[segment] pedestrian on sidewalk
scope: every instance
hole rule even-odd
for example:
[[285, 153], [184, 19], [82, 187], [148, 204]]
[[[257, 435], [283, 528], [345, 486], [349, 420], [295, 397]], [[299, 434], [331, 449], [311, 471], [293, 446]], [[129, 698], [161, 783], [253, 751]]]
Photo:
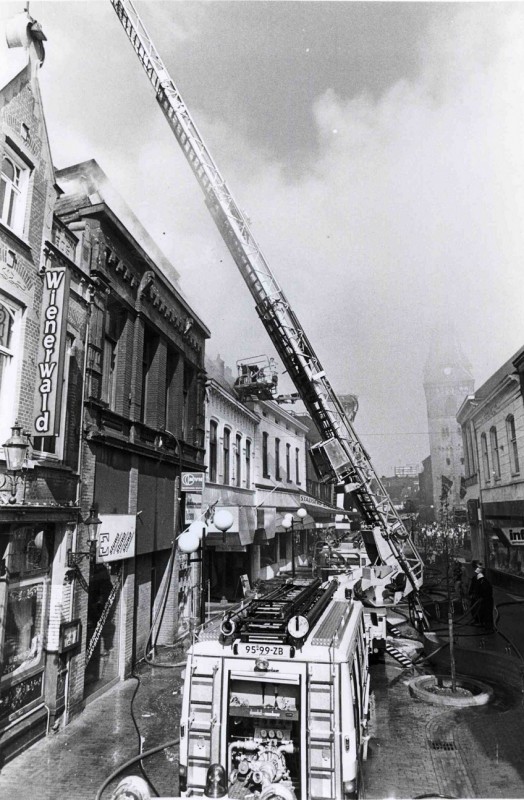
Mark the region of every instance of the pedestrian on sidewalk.
[[488, 632], [494, 632], [493, 613], [493, 592], [491, 584], [485, 576], [480, 565], [477, 569], [477, 593], [480, 601], [479, 608], [479, 622]]
[[476, 560], [472, 560], [472, 574], [468, 593], [470, 600], [470, 607], [472, 611], [472, 624], [476, 625], [480, 624], [480, 597], [478, 591], [478, 577], [477, 573], [480, 569], [480, 562]]

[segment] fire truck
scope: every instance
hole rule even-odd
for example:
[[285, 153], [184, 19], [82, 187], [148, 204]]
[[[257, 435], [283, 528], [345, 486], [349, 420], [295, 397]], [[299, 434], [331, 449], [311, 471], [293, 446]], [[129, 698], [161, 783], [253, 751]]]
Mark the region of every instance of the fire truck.
[[323, 583], [318, 579], [291, 579], [201, 629], [188, 655], [181, 719], [180, 746], [180, 790], [183, 797], [203, 795], [210, 764], [222, 764], [228, 778], [228, 797], [289, 800], [357, 797], [361, 760], [366, 757], [369, 702], [368, 650], [362, 603], [348, 600], [337, 579]]
[[[368, 455], [287, 298], [271, 270], [251, 230], [250, 223], [234, 199], [131, 0], [109, 0], [153, 88], [158, 103], [202, 191], [207, 206], [253, 298], [258, 315], [322, 439], [310, 449], [320, 478], [335, 484], [338, 492], [351, 494], [364, 522], [361, 534], [367, 557], [356, 580], [352, 569], [344, 569], [329, 581], [300, 586], [296, 581], [277, 589], [279, 596], [251, 601], [237, 617], [224, 619], [220, 629], [204, 626], [190, 650], [185, 683], [181, 737], [181, 785], [185, 796], [204, 793], [209, 765], [226, 771], [229, 796], [289, 800], [349, 797], [357, 791], [358, 763], [362, 753], [367, 705], [367, 640], [364, 605], [372, 638], [384, 638], [386, 608], [406, 599], [419, 608], [418, 592], [422, 582], [422, 561]], [[248, 370], [240, 383], [250, 393], [256, 381]], [[356, 589], [363, 602], [353, 597]]]

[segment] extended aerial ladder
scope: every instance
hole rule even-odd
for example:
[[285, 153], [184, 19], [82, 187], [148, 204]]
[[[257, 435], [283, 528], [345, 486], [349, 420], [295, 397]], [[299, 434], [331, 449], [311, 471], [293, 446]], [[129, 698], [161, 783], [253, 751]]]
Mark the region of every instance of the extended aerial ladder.
[[224, 240], [254, 299], [257, 312], [297, 390], [320, 434], [322, 441], [312, 447], [311, 453], [321, 476], [352, 492], [367, 529], [364, 537], [375, 562], [393, 566], [407, 577], [404, 594], [417, 593], [422, 581], [422, 562], [400, 517], [393, 505], [343, 407], [327, 378], [321, 364], [252, 233], [247, 218], [237, 205], [204, 142], [176, 86], [171, 78], [131, 0], [111, 0], [112, 5], [153, 87], [159, 104], [204, 194], [206, 203]]

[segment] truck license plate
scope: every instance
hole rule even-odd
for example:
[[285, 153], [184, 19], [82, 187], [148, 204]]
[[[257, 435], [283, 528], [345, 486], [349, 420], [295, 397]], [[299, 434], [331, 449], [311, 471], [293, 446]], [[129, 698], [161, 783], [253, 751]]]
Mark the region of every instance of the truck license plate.
[[265, 656], [271, 658], [293, 658], [295, 653], [295, 648], [288, 645], [281, 644], [269, 645], [258, 643], [248, 643], [238, 642], [234, 644], [234, 653], [241, 656], [256, 657]]

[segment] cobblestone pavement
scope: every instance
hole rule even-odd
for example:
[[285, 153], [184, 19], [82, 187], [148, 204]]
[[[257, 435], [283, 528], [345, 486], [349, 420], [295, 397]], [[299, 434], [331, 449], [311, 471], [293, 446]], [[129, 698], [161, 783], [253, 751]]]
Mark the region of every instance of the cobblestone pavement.
[[[387, 656], [386, 663], [372, 666], [372, 683], [376, 709], [368, 760], [364, 763], [362, 795], [365, 800], [430, 796], [458, 798], [524, 798], [524, 764], [522, 759], [524, 735], [524, 693], [502, 687], [502, 681], [495, 684], [495, 699], [488, 706], [465, 709], [456, 709], [424, 703], [410, 695], [408, 683], [413, 674]], [[138, 736], [131, 714], [131, 702], [143, 742], [142, 750], [147, 750], [177, 736], [180, 710], [181, 670], [141, 664], [139, 668], [140, 684], [134, 678], [120, 683], [92, 703], [64, 729], [41, 740], [4, 767], [0, 774], [0, 798], [25, 800], [93, 800], [102, 783], [117, 767], [138, 753]], [[144, 766], [159, 795], [173, 795], [177, 792], [178, 754], [175, 746], [145, 760]], [[181, 651], [162, 651], [161, 659], [177, 664], [183, 657]], [[111, 790], [124, 774], [141, 774], [136, 764], [112, 782], [102, 798], [108, 800]]]

